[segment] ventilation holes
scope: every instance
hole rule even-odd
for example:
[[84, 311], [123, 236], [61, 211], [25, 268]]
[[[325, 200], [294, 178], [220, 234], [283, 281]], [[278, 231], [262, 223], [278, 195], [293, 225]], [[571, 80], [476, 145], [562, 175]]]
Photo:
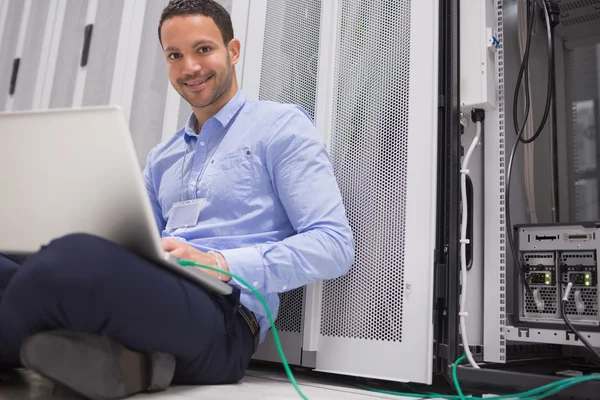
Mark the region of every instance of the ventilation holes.
[[410, 63], [411, 17], [410, 1], [385, 1], [357, 2], [353, 0], [341, 0], [340, 5], [340, 27], [339, 46], [335, 62], [336, 91], [332, 124], [331, 154], [336, 176], [343, 195], [348, 217], [355, 236], [356, 250], [355, 264], [346, 276], [324, 283], [321, 334], [325, 336], [401, 342], [403, 323], [403, 291], [404, 281], [406, 182], [408, 145], [408, 118]]
[[[598, 317], [598, 293], [597, 288], [573, 288], [570, 293], [565, 309], [566, 314], [570, 316], [577, 316]], [[575, 300], [575, 297], [578, 291], [580, 292], [579, 299], [579, 311], [578, 309], [578, 305]], [[564, 296], [564, 289], [563, 294]]]
[[[319, 49], [321, 13], [321, 0], [298, 1], [294, 0], [267, 1], [267, 7], [259, 95], [259, 99], [300, 105], [314, 118], [317, 85], [316, 78]], [[301, 332], [304, 291], [300, 288], [280, 295], [281, 302], [276, 327], [280, 330], [290, 332]]]
[[[535, 301], [533, 297], [525, 290], [525, 316], [529, 316], [529, 314], [556, 314], [558, 309], [557, 297], [557, 293], [556, 286], [551, 287], [543, 286], [531, 286], [532, 291], [537, 290], [544, 305], [543, 309], [539, 310]], [[527, 274], [527, 279], [529, 279], [529, 274]]]
[[561, 23], [565, 26], [571, 26], [595, 21], [600, 19], [600, 10], [599, 12], [595, 12], [571, 18], [566, 18], [561, 21]]
[[277, 330], [283, 332], [293, 332], [302, 333], [302, 327], [303, 305], [304, 292], [304, 288], [297, 288], [297, 289], [284, 293], [280, 294], [280, 302], [279, 313], [275, 323]]
[[140, 47], [135, 79], [132, 105], [130, 113], [130, 128], [140, 164], [145, 164], [148, 152], [161, 141], [165, 107], [169, 81], [168, 82], [166, 66], [162, 49], [156, 37], [156, 31], [162, 11], [168, 0], [148, 1], [144, 17]]
[[19, 76], [30, 77], [26, 79], [17, 80], [17, 83], [12, 110], [30, 110], [33, 106], [33, 99], [35, 91], [35, 85], [39, 84], [34, 78], [37, 74], [43, 41], [43, 37], [46, 25], [49, 6], [51, 2], [40, 2], [38, 6], [31, 8], [30, 13], [23, 50], [22, 58], [20, 64]]
[[0, 41], [0, 54], [4, 55], [0, 59], [0, 75], [3, 79], [0, 79], [0, 110], [4, 110], [6, 106], [6, 102], [8, 98], [10, 79], [9, 79], [13, 66], [13, 55], [15, 54], [21, 25], [22, 16], [24, 9], [25, 1], [9, 1], [6, 19], [4, 26], [0, 28], [3, 30], [2, 41]]
[[50, 98], [50, 108], [68, 108], [72, 106], [76, 82], [77, 72], [79, 65], [81, 53], [82, 39], [82, 33], [84, 30], [88, 5], [88, 0], [83, 1], [79, 0], [68, 0], [63, 22], [57, 58], [57, 66], [55, 70]]
[[573, 11], [578, 9], [587, 7], [595, 5], [600, 5], [600, 0], [564, 0], [560, 2], [559, 7], [561, 12]]
[[[499, 168], [500, 178], [498, 183], [500, 188], [500, 207], [499, 214], [500, 230], [499, 257], [499, 277], [500, 281], [499, 288], [500, 295], [504, 296], [506, 292], [505, 280], [506, 278], [505, 268], [506, 264], [505, 243], [505, 229], [506, 225], [505, 216], [505, 135], [504, 119], [505, 117], [504, 110], [505, 105], [504, 92], [504, 70], [503, 66], [504, 62], [503, 31], [503, 0], [498, 0], [496, 4], [497, 10], [497, 23], [498, 39], [500, 43], [497, 52], [497, 73], [499, 98], [498, 99], [498, 118], [499, 122], [497, 139], [499, 146]], [[506, 361], [505, 343], [503, 335], [503, 328], [506, 322], [505, 307], [503, 304], [499, 304], [499, 319], [498, 342], [500, 346], [500, 361]]]
[[123, 9], [124, 2], [106, 2], [100, 1], [98, 5], [96, 18], [94, 24], [91, 47], [87, 69], [86, 82], [82, 104], [84, 106], [106, 105], [110, 103], [110, 99], [113, 77]]
[[259, 98], [265, 100], [297, 104], [305, 109], [314, 120], [314, 113], [317, 85], [321, 6], [321, 0], [279, 0], [268, 2], [267, 8]]

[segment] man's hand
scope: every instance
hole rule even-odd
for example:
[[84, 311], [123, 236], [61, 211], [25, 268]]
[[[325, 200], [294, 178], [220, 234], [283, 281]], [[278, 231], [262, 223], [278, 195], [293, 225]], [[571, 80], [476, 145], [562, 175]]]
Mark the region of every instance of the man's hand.
[[[179, 259], [192, 261], [198, 264], [206, 265], [217, 269], [217, 265], [214, 255], [203, 252], [195, 248], [176, 239], [164, 238], [162, 241], [163, 249]], [[216, 253], [219, 258], [221, 269], [226, 272], [229, 270], [226, 262], [224, 258], [220, 253]], [[218, 277], [218, 272], [210, 270], [201, 267], [197, 267], [206, 273], [216, 278]], [[221, 280], [227, 282], [231, 279], [228, 275], [222, 274]]]

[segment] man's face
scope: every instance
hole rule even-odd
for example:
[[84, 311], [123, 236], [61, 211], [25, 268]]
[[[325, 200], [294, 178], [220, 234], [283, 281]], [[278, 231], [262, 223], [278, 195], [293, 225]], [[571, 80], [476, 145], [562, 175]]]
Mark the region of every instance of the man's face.
[[162, 44], [167, 61], [167, 66], [169, 78], [175, 90], [195, 108], [204, 108], [215, 103], [232, 88], [234, 73], [234, 66], [237, 62], [239, 57], [239, 42], [236, 38], [228, 44], [224, 43], [220, 30], [211, 18], [201, 15], [177, 16], [164, 21], [161, 30], [161, 36]]

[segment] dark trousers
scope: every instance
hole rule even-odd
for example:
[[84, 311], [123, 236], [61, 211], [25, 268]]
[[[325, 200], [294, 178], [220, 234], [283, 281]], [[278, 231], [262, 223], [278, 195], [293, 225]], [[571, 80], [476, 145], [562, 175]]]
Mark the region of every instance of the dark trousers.
[[78, 332], [95, 333], [113, 337], [132, 350], [143, 352], [164, 352], [173, 354], [178, 359], [173, 384], [215, 384], [236, 382], [243, 377], [252, 355], [253, 337], [249, 327], [237, 312], [239, 301], [239, 290], [228, 296], [209, 294], [200, 287], [109, 242], [92, 236], [80, 234], [57, 239], [27, 259], [20, 265], [0, 255], [0, 367], [20, 367], [20, 346], [27, 337], [40, 331], [65, 329]]

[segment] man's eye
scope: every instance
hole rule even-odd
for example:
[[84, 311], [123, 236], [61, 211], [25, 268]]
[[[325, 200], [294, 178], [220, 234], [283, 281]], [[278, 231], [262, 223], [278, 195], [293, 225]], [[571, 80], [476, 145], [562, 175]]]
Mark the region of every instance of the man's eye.
[[201, 52], [201, 53], [210, 51], [210, 47], [206, 47], [206, 46], [204, 47], [200, 47], [198, 51]]
[[180, 54], [176, 53], [172, 53], [168, 55], [168, 58], [172, 59], [176, 59], [180, 57]]

